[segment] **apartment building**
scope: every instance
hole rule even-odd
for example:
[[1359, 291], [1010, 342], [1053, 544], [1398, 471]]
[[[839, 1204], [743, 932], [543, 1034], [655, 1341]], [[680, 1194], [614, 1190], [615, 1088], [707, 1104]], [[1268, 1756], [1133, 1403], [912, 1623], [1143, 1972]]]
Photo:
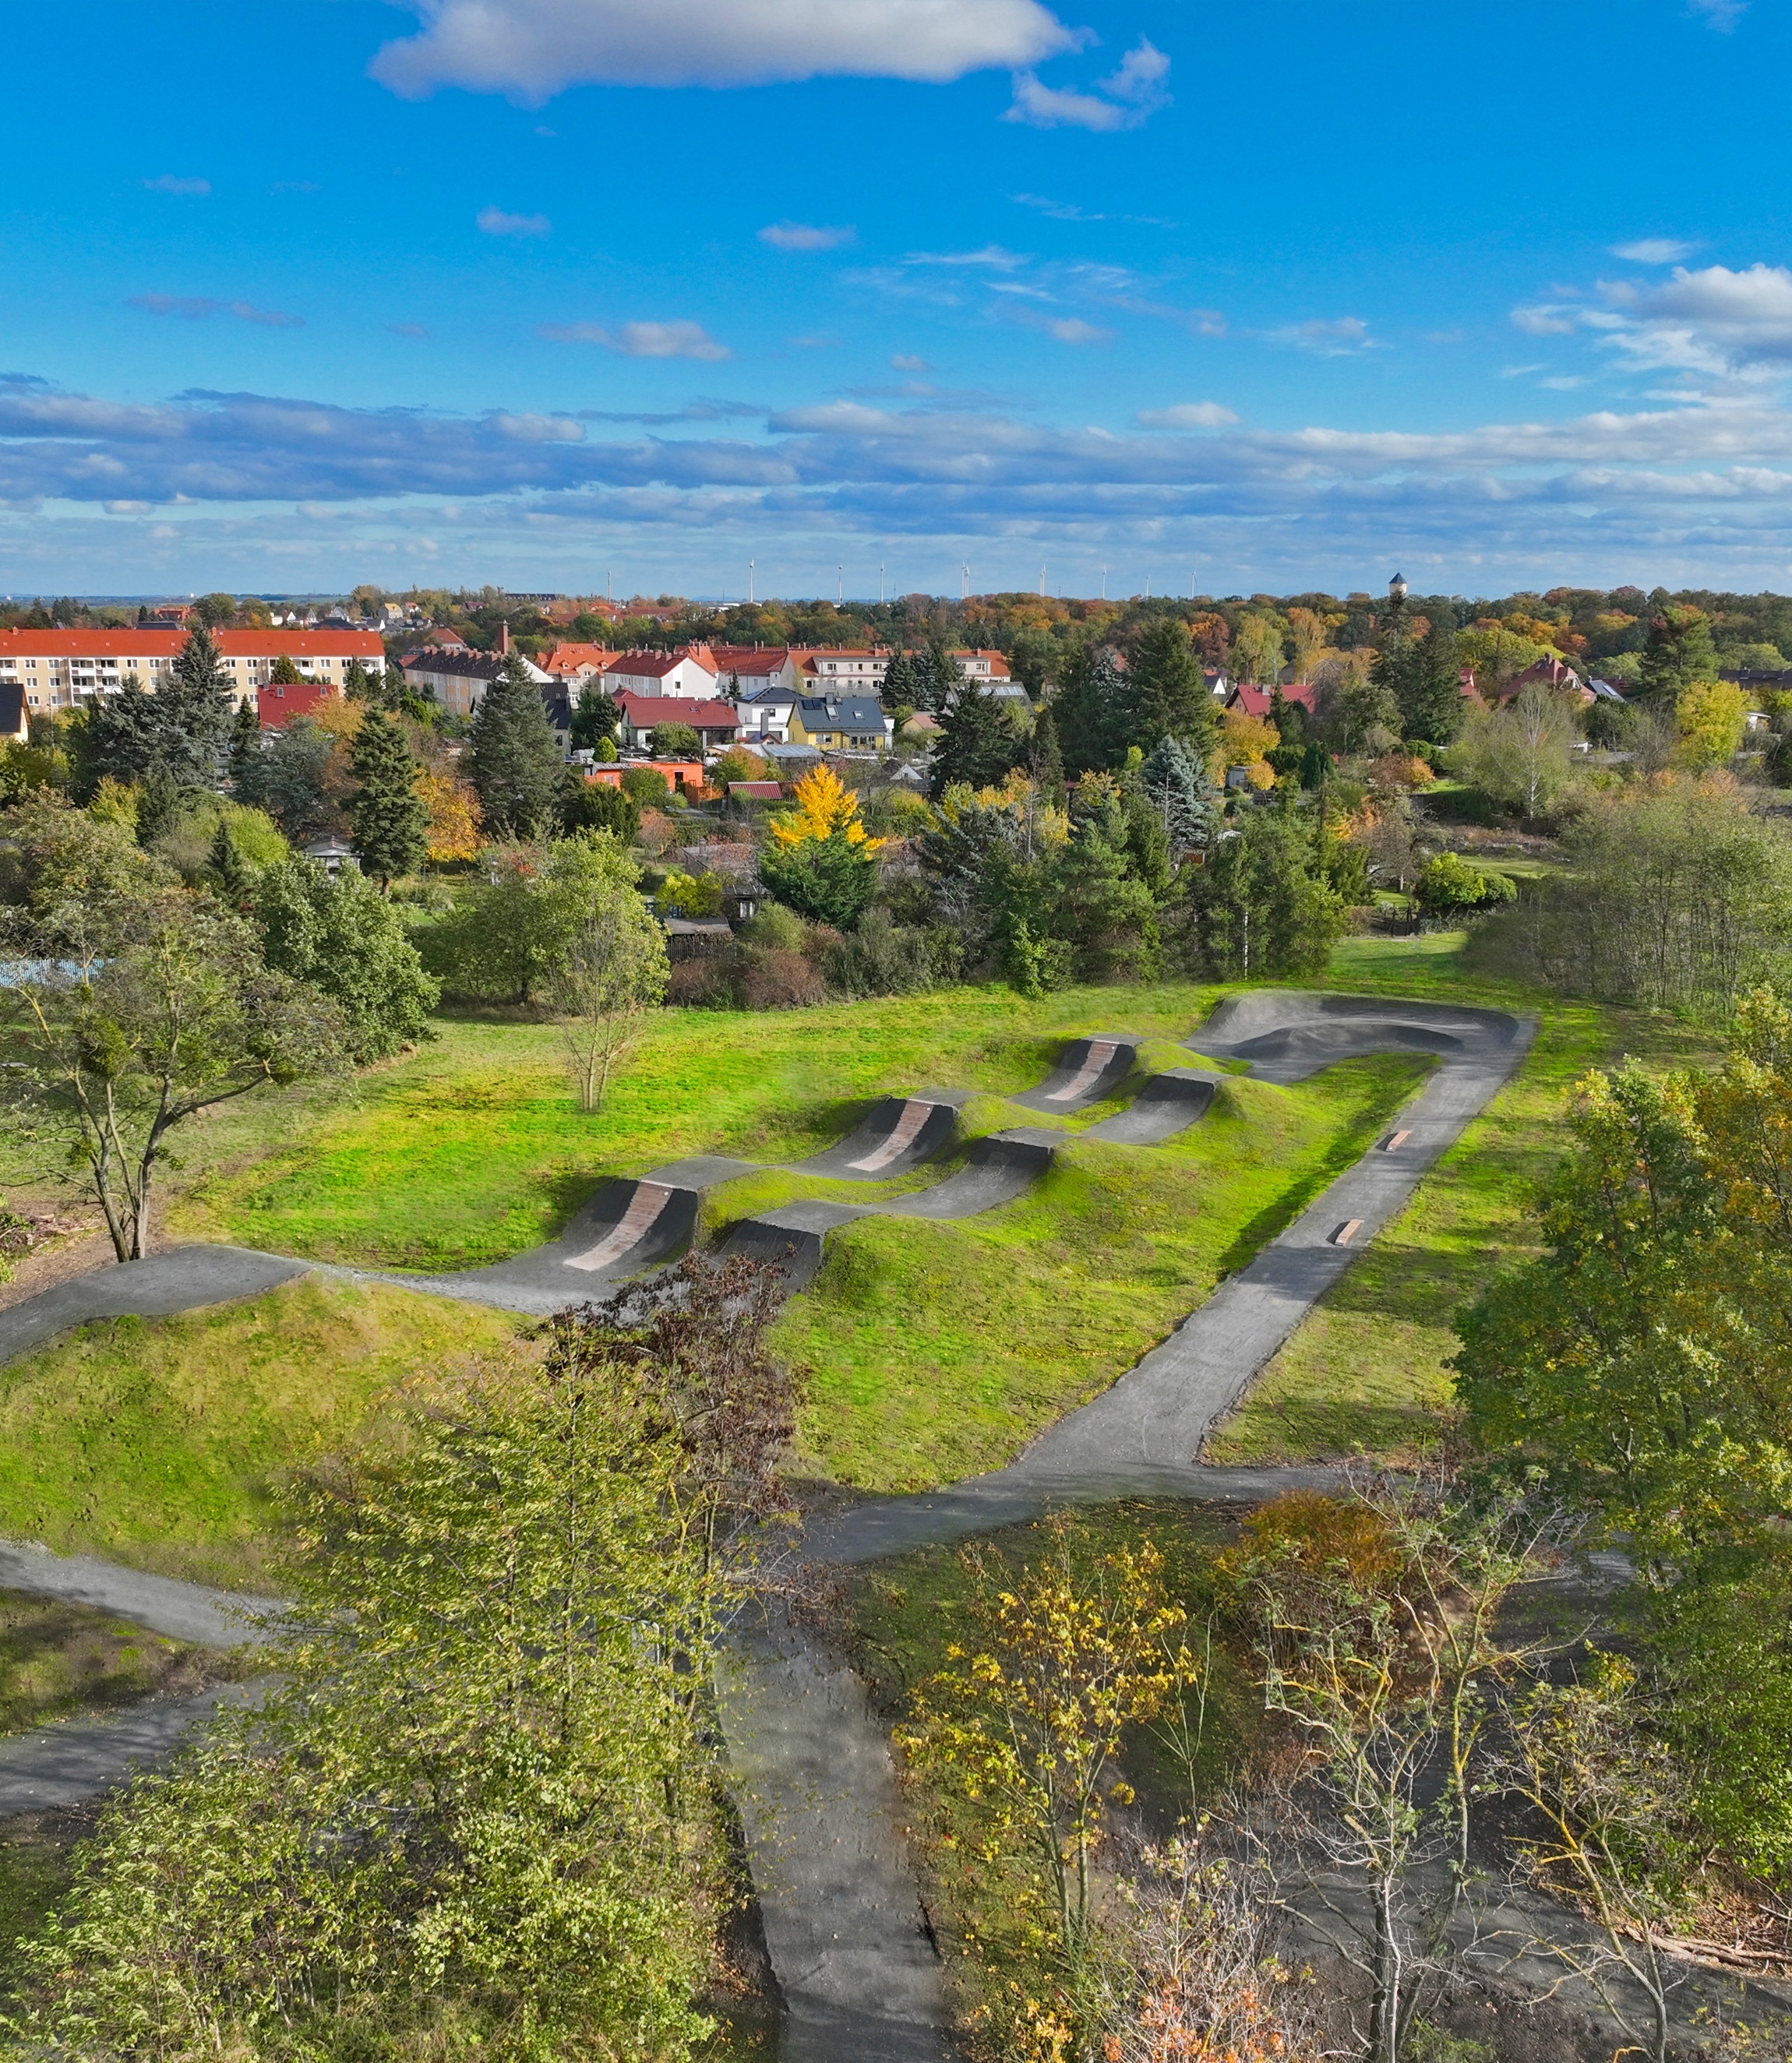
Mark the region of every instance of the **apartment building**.
[[[0, 686], [17, 686], [29, 711], [80, 707], [118, 688], [132, 674], [151, 692], [172, 667], [186, 638], [179, 629], [141, 626], [122, 629], [0, 629]], [[385, 670], [385, 656], [381, 638], [372, 631], [221, 629], [212, 633], [238, 703], [256, 699], [279, 658], [289, 658], [302, 678], [340, 694], [355, 661], [369, 674]]]

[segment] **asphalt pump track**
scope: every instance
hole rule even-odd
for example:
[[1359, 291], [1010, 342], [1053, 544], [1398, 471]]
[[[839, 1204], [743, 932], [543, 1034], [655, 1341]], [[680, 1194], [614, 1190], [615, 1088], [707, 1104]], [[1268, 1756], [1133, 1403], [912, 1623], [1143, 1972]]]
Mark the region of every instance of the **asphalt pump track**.
[[[856, 1565], [924, 1544], [954, 1541], [1073, 1506], [1130, 1496], [1256, 1501], [1327, 1471], [1211, 1470], [1196, 1458], [1206, 1434], [1522, 1063], [1536, 1027], [1509, 1012], [1274, 989], [1228, 999], [1195, 1036], [1202, 1052], [1264, 1080], [1291, 1084], [1345, 1059], [1394, 1051], [1428, 1052], [1439, 1064], [1387, 1132], [1283, 1232], [1105, 1393], [1045, 1432], [1005, 1468], [934, 1493], [866, 1501], [811, 1526], [803, 1552], [815, 1562]], [[941, 1969], [906, 1852], [888, 1740], [858, 1679], [775, 1609], [737, 1632], [719, 1669], [725, 1730], [768, 1947], [783, 2000], [783, 2063], [946, 2063], [953, 2053]], [[417, 1289], [481, 1285], [483, 1300], [533, 1310], [543, 1293], [583, 1301], [570, 1275], [615, 1280], [689, 1239], [703, 1190], [750, 1165], [716, 1159], [681, 1162], [598, 1192], [556, 1242], [493, 1268], [447, 1277], [389, 1277]], [[187, 1249], [160, 1259], [186, 1266], [172, 1275], [152, 1260], [79, 1279], [107, 1283], [104, 1303], [84, 1307], [70, 1283], [0, 1314], [0, 1359], [92, 1317], [133, 1309], [157, 1313], [252, 1293], [306, 1267], [237, 1249]], [[1022, 1129], [976, 1141], [962, 1168], [936, 1186], [869, 1208], [950, 1218], [1011, 1200], [1037, 1177], [1061, 1135]], [[806, 1171], [871, 1180], [912, 1167], [946, 1144], [944, 1092], [880, 1104], [853, 1136], [806, 1164]], [[111, 1746], [87, 1741], [76, 1771], [32, 1763], [34, 1735], [0, 1749], [0, 1812], [18, 1811], [21, 1785], [87, 1796], [167, 1751], [182, 1727], [156, 1722], [139, 1747], [122, 1739], [115, 1720]], [[1129, 1109], [1084, 1134], [1142, 1146], [1172, 1136], [1210, 1107], [1217, 1078], [1192, 1069], [1150, 1077]], [[1117, 1036], [1076, 1042], [1040, 1088], [1015, 1101], [1070, 1112], [1108, 1096], [1136, 1068], [1138, 1042]], [[736, 1227], [723, 1252], [781, 1234], [798, 1273], [832, 1225], [864, 1213], [859, 1206], [800, 1204]], [[66, 1592], [53, 1558], [22, 1560], [14, 1550], [0, 1581], [131, 1610], [99, 1563], [70, 1564]], [[189, 1587], [202, 1614], [241, 1605]], [[138, 1599], [144, 1611], [183, 1609], [160, 1592]], [[205, 1290], [204, 1254], [222, 1255], [218, 1286]]]

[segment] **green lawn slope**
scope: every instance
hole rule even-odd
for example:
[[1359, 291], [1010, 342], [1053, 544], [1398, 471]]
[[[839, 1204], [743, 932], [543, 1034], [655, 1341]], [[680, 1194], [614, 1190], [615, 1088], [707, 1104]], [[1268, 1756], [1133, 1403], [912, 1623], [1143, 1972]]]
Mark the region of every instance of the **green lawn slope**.
[[159, 1573], [252, 1586], [263, 1576], [273, 1474], [351, 1438], [381, 1397], [414, 1371], [494, 1350], [514, 1338], [519, 1322], [509, 1315], [391, 1289], [308, 1277], [255, 1298], [166, 1318], [100, 1321], [0, 1368], [0, 1538], [33, 1539], [61, 1551], [90, 1550]]

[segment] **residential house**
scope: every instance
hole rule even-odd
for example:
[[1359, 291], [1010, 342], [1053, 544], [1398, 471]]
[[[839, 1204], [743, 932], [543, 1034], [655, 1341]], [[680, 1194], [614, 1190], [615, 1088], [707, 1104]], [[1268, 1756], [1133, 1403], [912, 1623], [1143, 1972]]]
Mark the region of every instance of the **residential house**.
[[795, 693], [801, 655], [786, 647], [717, 645], [711, 648], [718, 670], [718, 682], [723, 692], [732, 694], [737, 682], [740, 698], [755, 698], [775, 688]]
[[[152, 693], [172, 668], [187, 638], [181, 630], [144, 625], [127, 629], [0, 629], [0, 686], [16, 686], [24, 692], [27, 710], [83, 707], [118, 688], [132, 674]], [[356, 630], [266, 630], [223, 629], [212, 634], [238, 705], [254, 700], [279, 658], [289, 658], [302, 677], [340, 692], [355, 662], [370, 675], [383, 672], [387, 660], [377, 633]]]
[[646, 766], [664, 776], [670, 787], [687, 789], [695, 793], [704, 786], [704, 768], [699, 758], [658, 758], [650, 759], [637, 758], [626, 762], [611, 762], [598, 763], [582, 769], [586, 782], [620, 789], [623, 774], [634, 766]]
[[603, 646], [589, 643], [567, 643], [554, 646], [541, 663], [546, 672], [560, 680], [582, 684], [604, 674], [623, 656]]
[[646, 698], [689, 698], [707, 700], [718, 695], [718, 671], [714, 656], [707, 645], [680, 646], [669, 652], [637, 649], [618, 655], [606, 673], [604, 687], [614, 697], [626, 690]]
[[614, 696], [622, 714], [618, 743], [626, 746], [646, 743], [654, 729], [661, 725], [681, 724], [696, 731], [705, 750], [720, 750], [734, 742], [740, 727], [739, 713], [734, 705], [718, 699], [697, 699], [679, 696], [649, 697], [624, 690]]
[[740, 726], [739, 742], [788, 742], [791, 722], [801, 694], [796, 688], [768, 687], [751, 698], [745, 698], [735, 706]]
[[[1224, 706], [1251, 718], [1270, 721], [1275, 690], [1239, 682], [1229, 689]], [[1310, 683], [1297, 683], [1282, 686], [1280, 691], [1285, 703], [1299, 706], [1310, 714], [1315, 714], [1316, 689]]]
[[[402, 669], [405, 683], [420, 694], [431, 695], [451, 713], [469, 717], [505, 665], [507, 653], [461, 650], [425, 650], [409, 657]], [[530, 660], [521, 660], [529, 678], [539, 686], [563, 694], [563, 684]]]
[[884, 754], [890, 750], [894, 732], [893, 721], [884, 715], [881, 704], [874, 695], [825, 695], [798, 697], [789, 722], [787, 742], [794, 745], [808, 744], [820, 750]]

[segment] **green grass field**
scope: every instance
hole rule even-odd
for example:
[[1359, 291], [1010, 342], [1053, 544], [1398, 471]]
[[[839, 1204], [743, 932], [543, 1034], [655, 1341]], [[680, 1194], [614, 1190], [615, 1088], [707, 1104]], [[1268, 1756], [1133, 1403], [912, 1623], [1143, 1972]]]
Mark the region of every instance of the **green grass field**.
[[91, 1550], [161, 1573], [252, 1586], [265, 1573], [272, 1477], [351, 1437], [380, 1397], [415, 1370], [497, 1349], [515, 1336], [517, 1322], [506, 1315], [377, 1285], [350, 1285], [312, 1277], [247, 1301], [159, 1320], [128, 1318], [97, 1322], [0, 1368], [0, 1537], [33, 1539], [62, 1551]]

